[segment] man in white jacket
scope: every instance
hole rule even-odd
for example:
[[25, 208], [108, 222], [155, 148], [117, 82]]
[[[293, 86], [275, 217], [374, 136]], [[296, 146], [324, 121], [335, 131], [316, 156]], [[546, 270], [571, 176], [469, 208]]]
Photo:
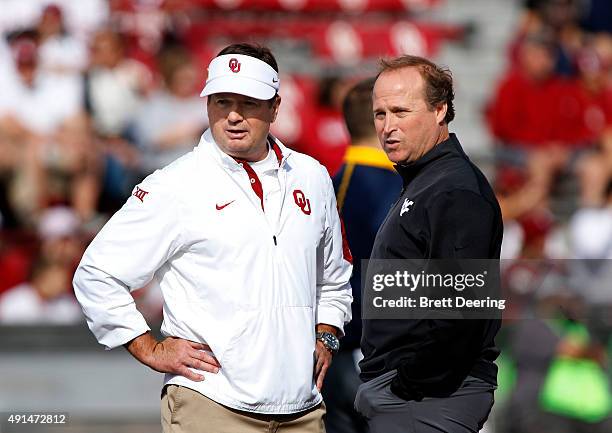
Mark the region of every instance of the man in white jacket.
[[[162, 424], [165, 433], [243, 433], [265, 431], [292, 432], [323, 432], [324, 405], [319, 391], [345, 325], [350, 319], [351, 290], [349, 282], [352, 267], [350, 253], [344, 241], [331, 181], [325, 169], [314, 159], [288, 149], [268, 133], [270, 125], [275, 119], [280, 105], [278, 67], [269, 49], [242, 43], [226, 47], [210, 62], [205, 90], [210, 128], [204, 133], [198, 146], [190, 153], [151, 175], [136, 187], [125, 205], [113, 216], [87, 249], [74, 278], [74, 290], [87, 318], [88, 325], [100, 343], [110, 349], [122, 345], [142, 363], [165, 375], [162, 403]], [[164, 319], [161, 330], [166, 339], [156, 341], [129, 292], [146, 284], [155, 275], [164, 296]]]

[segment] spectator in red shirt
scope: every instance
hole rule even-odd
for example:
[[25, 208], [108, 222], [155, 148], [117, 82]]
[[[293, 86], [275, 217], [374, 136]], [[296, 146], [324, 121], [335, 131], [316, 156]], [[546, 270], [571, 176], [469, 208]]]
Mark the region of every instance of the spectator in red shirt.
[[355, 80], [343, 79], [339, 77], [324, 78], [320, 83], [319, 94], [319, 102], [313, 124], [305, 131], [306, 135], [304, 138], [305, 144], [303, 151], [316, 159], [324, 165], [332, 176], [340, 169], [350, 139], [344, 123], [341, 107], [346, 94], [354, 84]]
[[525, 167], [531, 159], [539, 159], [543, 156], [556, 163], [541, 166], [541, 170], [550, 170], [550, 176], [563, 171], [577, 175], [579, 179], [581, 205], [591, 206], [599, 204], [612, 167], [612, 96], [608, 81], [609, 68], [606, 63], [612, 63], [612, 54], [609, 61], [604, 53], [612, 52], [612, 41], [609, 36], [596, 38], [582, 50], [577, 59], [578, 78], [571, 80], [559, 78], [554, 72], [554, 54], [551, 36], [544, 33], [535, 33], [525, 38], [521, 47], [519, 67], [511, 72], [502, 82], [488, 111], [488, 120], [493, 133], [500, 143], [498, 154], [502, 162], [508, 162]]
[[[612, 89], [607, 81], [610, 70], [610, 59], [605, 59], [593, 40], [585, 46], [577, 56], [577, 68], [580, 75], [569, 83], [561, 101], [562, 114], [565, 121], [561, 123], [561, 138], [564, 142], [588, 145], [597, 145], [605, 134], [611, 134], [608, 130], [612, 125]], [[612, 46], [612, 37], [605, 35], [600, 35], [602, 42]]]
[[554, 72], [555, 58], [551, 36], [544, 33], [535, 33], [526, 37], [519, 50], [519, 65], [503, 79], [489, 108], [488, 120], [494, 136], [505, 146], [531, 149], [552, 146], [559, 138], [558, 132], [560, 113], [559, 101], [565, 88], [565, 84]]
[[612, 88], [609, 77], [612, 66], [612, 35], [601, 34], [593, 38], [586, 46], [577, 57], [577, 68], [580, 75], [571, 85], [571, 90], [566, 97], [566, 101], [563, 105], [567, 118], [563, 125], [564, 140], [591, 146], [591, 150], [580, 157], [577, 161], [576, 172], [580, 178], [581, 194], [581, 205], [586, 206], [599, 206], [605, 203], [605, 190], [612, 172]]

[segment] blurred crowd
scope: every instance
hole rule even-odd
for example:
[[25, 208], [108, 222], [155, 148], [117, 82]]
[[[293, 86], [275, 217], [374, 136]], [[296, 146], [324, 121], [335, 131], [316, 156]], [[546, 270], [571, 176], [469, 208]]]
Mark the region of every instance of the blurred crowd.
[[502, 263], [503, 286], [512, 309], [505, 312], [506, 322], [500, 337], [503, 349], [500, 373], [501, 392], [496, 396], [506, 403], [497, 418], [499, 431], [527, 433], [545, 431], [566, 432], [609, 432], [612, 403], [609, 390], [612, 317], [612, 276], [608, 259], [612, 258], [612, 41], [612, 3], [606, 1], [528, 0], [506, 54], [507, 70], [500, 78], [484, 108], [484, 118], [493, 138], [495, 161], [495, 187], [502, 209], [505, 228], [502, 258], [519, 260]]
[[[66, 9], [55, 3], [14, 2], [15, 18], [30, 17], [23, 22], [5, 22], [0, 43], [0, 222], [0, 293], [5, 292], [0, 303], [0, 317], [6, 322], [73, 322], [82, 318], [74, 312], [74, 301], [70, 294], [71, 275], [88, 241], [129, 195], [134, 184], [153, 170], [164, 165], [192, 148], [207, 125], [205, 106], [197, 95], [203, 74], [197, 72], [190, 52], [177, 44], [162, 45], [156, 54], [154, 69], [128, 55], [129, 46], [124, 35], [112, 27], [112, 22], [103, 18], [110, 13], [108, 2], [86, 1], [79, 4], [64, 2]], [[101, 19], [86, 31], [81, 31], [97, 13]]]
[[[493, 92], [485, 110], [487, 124], [495, 140], [496, 170], [496, 185], [507, 226], [505, 257], [612, 258], [611, 222], [609, 218], [610, 183], [612, 168], [612, 33], [612, 23], [607, 23], [608, 28], [599, 26], [598, 16], [581, 15], [583, 2], [571, 0], [526, 1], [526, 8], [507, 53], [508, 69]], [[564, 243], [556, 229], [565, 230], [563, 223], [568, 222], [570, 243]], [[592, 11], [602, 14], [606, 11], [594, 11], [595, 5], [607, 8], [608, 16], [612, 7], [608, 2], [592, 2]], [[582, 230], [597, 225], [599, 235], [584, 236]]]
[[[198, 45], [184, 27], [189, 18], [182, 7], [199, 3], [191, 0], [155, 1], [104, 0], [5, 2], [0, 18], [0, 323], [78, 323], [83, 319], [71, 293], [71, 276], [88, 242], [145, 176], [192, 149], [207, 126], [206, 103], [198, 95], [206, 76], [205, 65], [229, 39]], [[510, 325], [505, 344], [513, 359], [519, 378], [508, 408], [525, 423], [511, 431], [547, 431], [541, 424], [555, 422], [532, 414], [553, 358], [566, 355], [607, 368], [612, 298], [604, 262], [596, 269], [556, 269], [554, 259], [612, 259], [612, 2], [605, 0], [526, 0], [504, 61], [507, 66], [483, 108], [483, 122], [489, 127], [494, 158], [493, 182], [502, 208], [505, 230], [502, 258], [549, 261], [551, 268], [529, 267], [527, 261], [504, 269], [504, 278], [520, 309], [529, 297], [538, 299], [526, 309], [530, 315], [554, 302], [565, 305], [559, 328], [532, 322]], [[273, 131], [291, 147], [320, 159], [332, 175], [339, 169], [349, 139], [340, 112], [345, 92], [363, 76], [334, 72], [314, 76], [298, 73], [281, 75], [283, 104]], [[568, 285], [549, 283], [550, 276], [571, 272], [598, 276], [593, 291], [566, 290]], [[154, 290], [135, 291], [136, 300], [150, 320], [161, 318], [161, 300]], [[577, 417], [579, 424], [563, 431], [587, 431], [592, 419]], [[598, 415], [612, 409], [609, 396]], [[585, 326], [577, 339], [576, 326]]]
[[[0, 29], [0, 322], [45, 322], [51, 315], [34, 313], [70, 296], [70, 277], [87, 243], [130, 194], [134, 186], [147, 175], [192, 149], [207, 126], [206, 103], [198, 96], [206, 76], [206, 65], [216, 52], [207, 45], [193, 47], [175, 27], [175, 22], [185, 11], [174, 12], [173, 3], [194, 4], [199, 2], [144, 2], [88, 0], [81, 2], [4, 2]], [[339, 166], [348, 140], [339, 110], [344, 90], [353, 82], [336, 76], [314, 77], [293, 77], [283, 76], [284, 109], [274, 132], [299, 150], [309, 149], [332, 169]], [[67, 249], [60, 263], [46, 252]], [[162, 305], [158, 302], [153, 319], [159, 319]], [[73, 314], [62, 320], [69, 322], [81, 319]], [[46, 285], [58, 287], [53, 292], [39, 288]], [[59, 281], [60, 267], [66, 275]]]

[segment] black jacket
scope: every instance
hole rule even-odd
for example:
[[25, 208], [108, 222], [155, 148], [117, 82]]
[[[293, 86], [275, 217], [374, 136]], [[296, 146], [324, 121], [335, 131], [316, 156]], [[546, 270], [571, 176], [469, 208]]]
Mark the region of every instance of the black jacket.
[[[418, 160], [395, 168], [403, 178], [404, 186], [400, 198], [391, 210], [378, 232], [371, 255], [373, 259], [499, 259], [503, 228], [501, 213], [497, 200], [485, 176], [467, 157], [455, 135], [451, 134], [449, 138], [435, 147]], [[438, 320], [434, 319], [412, 320], [363, 320], [362, 350], [365, 358], [360, 363], [362, 380], [369, 380], [393, 369], [398, 369], [398, 375], [392, 384], [393, 392], [406, 399], [420, 400], [424, 397], [443, 397], [454, 393], [469, 374], [496, 385], [497, 368], [494, 361], [500, 353], [493, 340], [500, 326], [500, 320]], [[399, 216], [406, 199], [411, 203], [408, 211]]]

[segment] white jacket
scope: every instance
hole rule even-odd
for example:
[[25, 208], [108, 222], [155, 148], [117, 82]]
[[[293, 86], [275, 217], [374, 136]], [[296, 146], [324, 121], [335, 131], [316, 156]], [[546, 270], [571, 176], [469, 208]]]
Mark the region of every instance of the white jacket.
[[98, 341], [109, 349], [119, 346], [149, 330], [129, 291], [143, 286], [155, 275], [159, 281], [164, 300], [162, 334], [208, 344], [222, 366], [218, 374], [204, 372], [205, 381], [195, 382], [180, 376], [166, 374], [165, 383], [178, 384], [191, 388], [220, 403], [237, 409], [261, 413], [294, 413], [316, 406], [322, 398], [314, 383], [315, 323], [325, 323], [341, 328], [350, 320], [351, 289], [349, 283], [352, 266], [343, 254], [343, 241], [332, 183], [325, 169], [314, 159], [290, 150], [278, 143], [283, 155], [278, 174], [283, 199], [277, 227], [271, 227], [262, 210], [260, 200], [252, 190], [246, 171], [216, 147], [210, 131], [206, 131], [195, 150], [149, 176], [139, 185], [123, 207], [110, 220], [87, 249], [74, 277], [74, 289], [91, 329]]

